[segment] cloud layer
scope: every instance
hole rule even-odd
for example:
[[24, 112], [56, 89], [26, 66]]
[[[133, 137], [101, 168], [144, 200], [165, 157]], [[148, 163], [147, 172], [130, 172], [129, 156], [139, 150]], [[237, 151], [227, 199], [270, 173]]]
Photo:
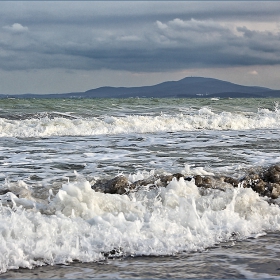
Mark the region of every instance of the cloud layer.
[[270, 86], [280, 89], [280, 82], [277, 74], [280, 68], [280, 26], [279, 22], [280, 2], [266, 1], [255, 2], [235, 1], [214, 2], [206, 1], [140, 1], [60, 1], [56, 2], [42, 1], [5, 1], [0, 4], [0, 93], [43, 92], [41, 93], [76, 91], [85, 90], [103, 85], [128, 86], [155, 84], [166, 80], [183, 78], [188, 75], [196, 75], [213, 77], [244, 84]]
[[[239, 3], [206, 4], [198, 3], [180, 2], [173, 4], [169, 2], [134, 3], [128, 2], [110, 3], [90, 2], [54, 2], [48, 5], [44, 3], [35, 3], [31, 6], [29, 2], [17, 3], [18, 9], [12, 9], [12, 3], [5, 3], [0, 15], [2, 28], [0, 32], [0, 57], [2, 62], [0, 66], [3, 70], [44, 69], [56, 68], [92, 70], [107, 69], [140, 72], [166, 71], [191, 68], [233, 66], [270, 65], [280, 64], [280, 40], [279, 26], [274, 22], [276, 15], [280, 13], [280, 3], [270, 3], [263, 8], [263, 2], [256, 2], [250, 9]], [[261, 20], [265, 23], [270, 23], [268, 30], [260, 30], [247, 27], [246, 23]]]
[[17, 33], [26, 32], [28, 31], [28, 27], [22, 26], [22, 25], [18, 23], [15, 23], [11, 26], [4, 26], [3, 29], [5, 29], [5, 30]]

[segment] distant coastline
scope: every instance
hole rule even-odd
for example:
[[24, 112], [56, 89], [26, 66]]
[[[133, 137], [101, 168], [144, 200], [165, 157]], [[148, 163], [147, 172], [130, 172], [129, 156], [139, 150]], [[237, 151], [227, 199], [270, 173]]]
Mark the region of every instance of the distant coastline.
[[57, 94], [22, 94], [14, 95], [0, 94], [0, 98], [15, 98], [19, 99], [26, 98], [280, 98], [280, 90], [273, 90], [269, 88], [254, 86], [248, 86], [240, 85], [229, 82], [211, 78], [197, 77], [187, 77], [178, 81], [167, 81], [153, 86], [131, 87], [102, 87], [82, 92], [63, 93]]

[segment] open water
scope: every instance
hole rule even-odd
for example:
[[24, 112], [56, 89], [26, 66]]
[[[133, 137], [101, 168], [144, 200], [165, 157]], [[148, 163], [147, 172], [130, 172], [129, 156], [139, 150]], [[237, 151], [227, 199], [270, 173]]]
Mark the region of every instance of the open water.
[[90, 188], [97, 179], [110, 179], [122, 173], [131, 183], [158, 174], [208, 175], [242, 177], [248, 170], [280, 163], [280, 111], [278, 107], [279, 99], [133, 99], [0, 99], [0, 191], [10, 190], [0, 196], [0, 278], [195, 278], [280, 278], [280, 272], [280, 216], [279, 199], [273, 204], [250, 189], [240, 188], [213, 189], [202, 192], [193, 181], [172, 181], [166, 188], [162, 187], [150, 190], [143, 188], [128, 195], [106, 194], [95, 192]]

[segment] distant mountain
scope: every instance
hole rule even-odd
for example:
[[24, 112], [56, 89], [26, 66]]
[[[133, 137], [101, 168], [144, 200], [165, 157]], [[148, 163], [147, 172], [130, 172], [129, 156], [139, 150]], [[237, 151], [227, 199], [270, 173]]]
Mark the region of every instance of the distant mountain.
[[209, 98], [213, 97], [228, 98], [250, 98], [252, 97], [257, 98], [280, 97], [280, 90], [274, 90], [263, 87], [238, 85], [233, 83], [211, 78], [195, 77], [187, 77], [178, 81], [170, 81], [161, 83], [153, 86], [131, 87], [101, 87], [96, 89], [92, 89], [85, 92], [80, 92], [57, 94], [46, 94], [42, 95], [36, 94], [6, 95], [0, 95], [0, 98], [14, 97], [15, 98], [122, 98], [137, 97], [144, 98], [142, 97], [152, 98], [150, 97], [159, 98]]

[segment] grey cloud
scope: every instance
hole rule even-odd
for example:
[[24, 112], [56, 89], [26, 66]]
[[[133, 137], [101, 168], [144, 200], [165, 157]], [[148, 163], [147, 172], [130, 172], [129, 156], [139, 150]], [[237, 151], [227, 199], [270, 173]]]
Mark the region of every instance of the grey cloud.
[[19, 23], [15, 23], [10, 26], [4, 26], [3, 28], [4, 30], [16, 33], [26, 32], [28, 31], [28, 27], [24, 26], [23, 26]]
[[204, 2], [190, 2], [174, 1], [170, 2], [166, 1], [148, 1], [144, 2], [132, 1], [124, 2], [112, 1], [89, 1], [83, 2], [79, 1], [61, 2], [26, 1], [18, 2], [14, 1], [12, 2], [2, 2], [1, 5], [0, 15], [1, 21], [10, 24], [16, 22], [20, 22], [27, 25], [31, 24], [37, 25], [41, 24], [78, 25], [97, 24], [95, 25], [118, 24], [133, 24], [142, 22], [151, 22], [155, 20], [155, 17], [162, 21], [168, 21], [176, 18], [180, 18], [186, 20], [193, 18], [200, 20], [210, 19], [221, 20], [239, 21], [243, 20], [258, 21], [262, 20], [271, 21], [279, 21], [280, 6], [279, 3], [270, 1], [256, 2], [236, 2], [232, 1]]
[[[269, 65], [280, 64], [280, 35], [269, 32], [254, 31], [241, 25], [234, 31], [228, 26], [223, 23], [222, 19], [227, 15], [227, 21], [234, 21], [234, 15], [239, 19], [251, 19], [256, 21], [260, 18], [271, 20], [280, 14], [280, 3], [269, 3], [265, 6], [258, 2], [254, 2], [254, 6], [235, 2], [203, 5], [199, 2], [195, 5], [189, 2], [176, 2], [171, 5], [167, 2], [148, 2], [128, 4], [124, 2], [119, 3], [81, 2], [53, 2], [54, 6], [32, 2], [33, 8], [29, 2], [21, 4], [22, 11], [15, 10], [9, 15], [3, 13], [11, 8], [5, 1], [4, 7], [0, 12], [2, 27], [0, 31], [0, 48], [1, 68], [7, 70], [30, 69], [47, 69], [56, 68], [92, 70], [97, 69], [127, 70], [133, 72], [167, 71], [199, 67], [258, 65]], [[16, 30], [21, 32], [6, 32]]]

